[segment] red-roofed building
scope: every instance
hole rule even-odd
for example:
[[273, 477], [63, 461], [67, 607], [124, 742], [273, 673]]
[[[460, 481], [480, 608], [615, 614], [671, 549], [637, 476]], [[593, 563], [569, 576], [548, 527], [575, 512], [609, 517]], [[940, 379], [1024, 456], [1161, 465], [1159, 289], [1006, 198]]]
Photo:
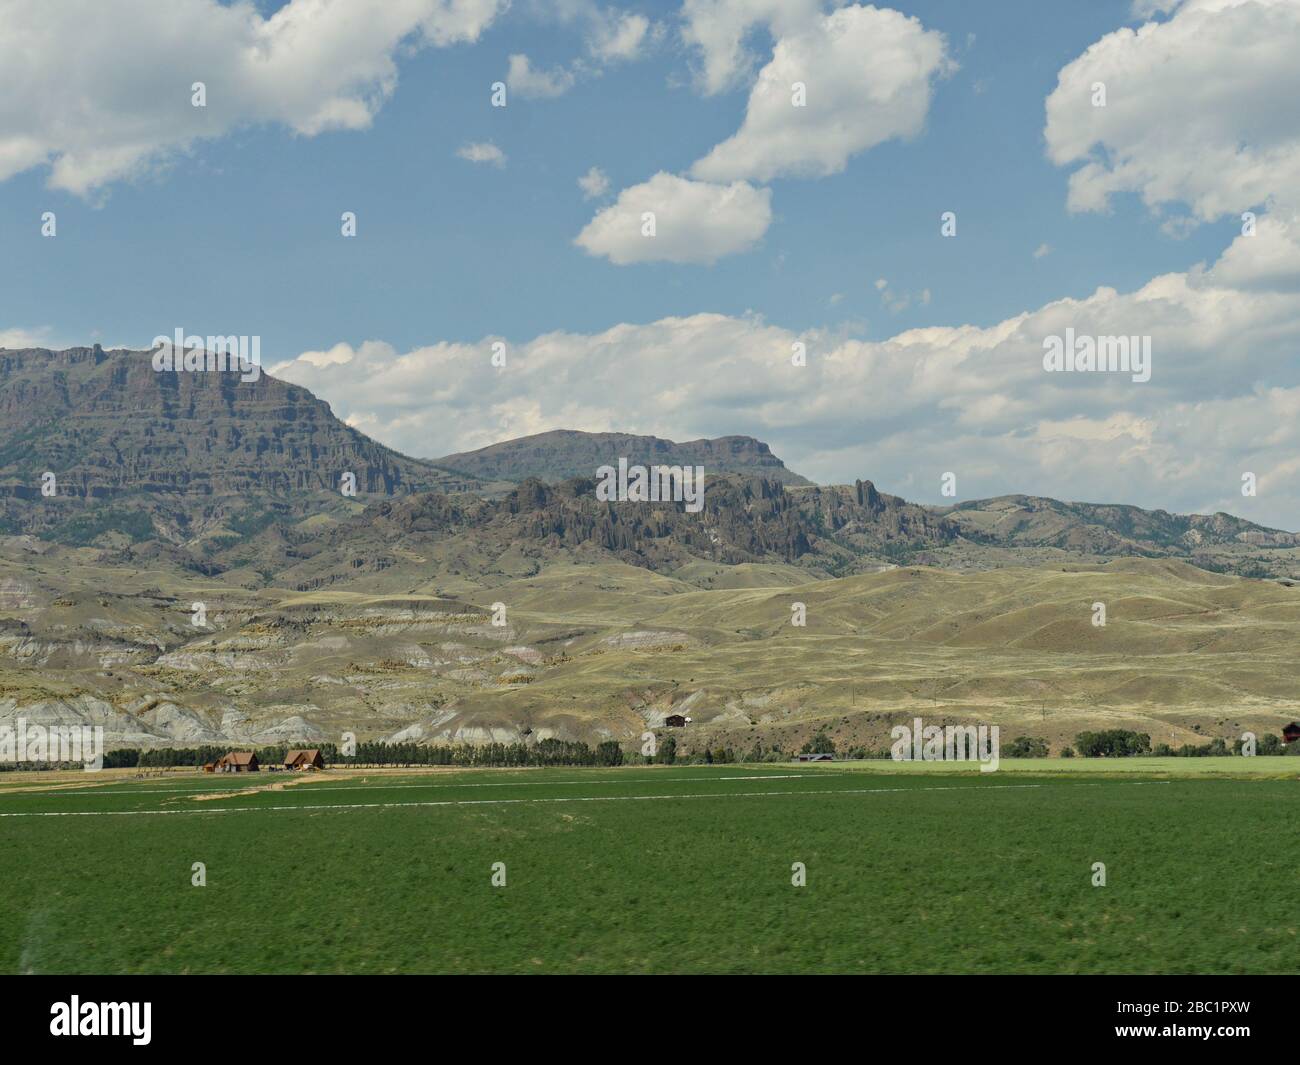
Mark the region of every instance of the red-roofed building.
[[229, 752], [217, 761], [214, 768], [215, 772], [258, 772], [260, 768], [255, 752]]
[[324, 768], [323, 758], [319, 749], [294, 749], [286, 752], [283, 764], [285, 770], [320, 770]]

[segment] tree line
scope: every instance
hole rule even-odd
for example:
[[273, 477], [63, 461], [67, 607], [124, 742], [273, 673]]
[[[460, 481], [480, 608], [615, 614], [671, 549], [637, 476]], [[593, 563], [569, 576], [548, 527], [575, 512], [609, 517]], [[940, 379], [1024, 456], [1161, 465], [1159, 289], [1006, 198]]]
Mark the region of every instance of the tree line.
[[[660, 738], [655, 755], [624, 751], [618, 741], [608, 740], [597, 744], [548, 738], [535, 743], [441, 744], [369, 742], [356, 744], [353, 753], [343, 753], [335, 743], [319, 745], [326, 765], [369, 767], [404, 767], [437, 766], [481, 767], [616, 766], [628, 764], [711, 764], [786, 762], [796, 755], [777, 745], [767, 747], [759, 740], [747, 751], [726, 745], [679, 751], [675, 736]], [[1243, 741], [1214, 738], [1201, 745], [1185, 744], [1176, 748], [1164, 743], [1152, 745], [1150, 734], [1130, 730], [1114, 729], [1078, 733], [1074, 745], [1063, 748], [1061, 757], [1210, 757], [1242, 754]], [[188, 748], [118, 749], [104, 754], [104, 768], [148, 768], [197, 767], [214, 762], [233, 748], [206, 745]], [[1019, 735], [999, 753], [1005, 758], [1044, 758], [1050, 753], [1047, 739]], [[1268, 733], [1257, 739], [1256, 754], [1265, 756], [1300, 755], [1300, 743], [1286, 745], [1278, 735]], [[797, 752], [839, 754], [834, 738], [821, 730]], [[874, 750], [860, 744], [841, 752], [848, 759], [890, 759], [889, 748]], [[282, 765], [286, 746], [257, 747], [254, 752], [261, 765]]]
[[[375, 742], [357, 743], [352, 753], [344, 753], [335, 743], [321, 744], [319, 748], [326, 765], [361, 766], [485, 766], [491, 767], [560, 766], [617, 766], [625, 763], [625, 755], [617, 741], [600, 742], [594, 748], [583, 742], [547, 738], [534, 744], [512, 743], [425, 745], [412, 742], [396, 743]], [[231, 747], [205, 745], [191, 748], [119, 749], [105, 753], [104, 768], [145, 768], [198, 767], [215, 761], [230, 751]], [[263, 765], [282, 765], [287, 748], [283, 745], [254, 748], [258, 762]], [[659, 746], [662, 760], [672, 762], [676, 742], [670, 737]]]

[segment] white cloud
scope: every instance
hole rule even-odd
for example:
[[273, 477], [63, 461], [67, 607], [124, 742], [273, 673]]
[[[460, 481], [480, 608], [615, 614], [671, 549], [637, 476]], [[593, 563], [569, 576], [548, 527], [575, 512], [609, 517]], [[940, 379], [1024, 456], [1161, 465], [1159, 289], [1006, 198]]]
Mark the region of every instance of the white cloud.
[[[842, 171], [851, 156], [892, 138], [915, 136], [923, 126], [929, 106], [933, 79], [953, 69], [942, 34], [924, 29], [919, 21], [889, 9], [856, 6], [841, 8], [776, 41], [771, 61], [761, 70], [750, 94], [745, 119], [738, 132], [717, 146], [692, 167], [692, 176], [708, 180], [768, 180], [780, 176], [822, 177]], [[798, 82], [805, 86], [806, 106], [793, 106], [793, 87]]]
[[491, 142], [475, 142], [468, 143], [457, 150], [456, 155], [460, 158], [470, 162], [491, 164], [499, 168], [504, 166], [506, 159], [506, 155], [501, 149]]
[[571, 89], [577, 79], [571, 70], [566, 70], [561, 66], [547, 70], [536, 69], [525, 55], [512, 55], [506, 75], [506, 84], [511, 91], [530, 99], [548, 99], [563, 95]]
[[567, 92], [575, 85], [576, 77], [572, 71], [559, 67], [549, 70], [533, 68], [527, 54], [511, 54], [508, 60], [507, 86], [511, 91], [527, 98], [555, 98]]
[[[574, 241], [591, 255], [604, 257], [619, 265], [652, 261], [710, 264], [724, 256], [752, 249], [771, 225], [770, 190], [755, 188], [741, 181], [726, 185], [687, 180], [661, 171], [648, 181], [623, 190], [615, 203], [599, 211]], [[655, 236], [643, 235], [645, 213], [654, 214]]]
[[0, 349], [6, 348], [15, 350], [52, 346], [49, 338], [51, 330], [47, 327], [33, 329], [16, 327], [7, 329], [0, 329]]
[[557, 66], [548, 70], [535, 68], [526, 54], [514, 54], [509, 57], [507, 84], [510, 89], [527, 98], [554, 98], [569, 92], [580, 80], [600, 77], [607, 66], [639, 60], [645, 57], [651, 45], [662, 37], [662, 26], [643, 15], [602, 8], [592, 0], [554, 0], [549, 5], [543, 5], [545, 12], [561, 24], [575, 26], [583, 35], [587, 56], [574, 59], [566, 66]]
[[764, 25], [777, 37], [805, 29], [821, 17], [822, 0], [683, 0], [681, 38], [701, 59], [702, 65], [697, 74], [697, 84], [705, 94], [716, 94], [748, 81], [758, 58], [747, 46], [747, 40], [755, 29]]
[[[553, 333], [511, 344], [508, 369], [492, 368], [490, 343], [441, 343], [402, 354], [379, 342], [297, 359], [279, 372], [318, 393], [362, 430], [411, 454], [433, 456], [554, 428], [646, 432], [680, 440], [742, 432], [766, 439], [793, 468], [827, 482], [872, 477], [883, 489], [937, 504], [940, 472], [953, 470], [963, 498], [1019, 491], [1187, 511], [1224, 509], [1270, 525], [1300, 529], [1300, 377], [1300, 292], [1235, 286], [1253, 238], [1243, 236], [1210, 268], [1164, 275], [1127, 294], [1103, 287], [1084, 299], [1062, 299], [989, 326], [926, 327], [869, 342], [826, 331], [795, 332], [756, 318], [706, 314], [617, 326], [597, 334]], [[1149, 335], [1153, 344], [1153, 378], [1142, 385], [1121, 374], [1046, 373], [1042, 368], [1043, 338], [1069, 328], [1092, 335]], [[1255, 500], [1239, 496], [1242, 472], [1256, 472], [1262, 489]], [[790, 365], [791, 343], [807, 343], [808, 366]]]
[[1133, 0], [1132, 9], [1135, 18], [1147, 18], [1159, 14], [1167, 14], [1179, 5], [1184, 0]]
[[638, 58], [651, 35], [651, 22], [643, 15], [627, 13], [614, 13], [598, 19], [588, 41], [588, 49], [593, 57], [603, 62], [631, 61]]
[[602, 197], [607, 193], [610, 187], [610, 182], [607, 175], [598, 167], [592, 166], [586, 174], [578, 178], [577, 182], [586, 199], [593, 199]]
[[[722, 91], [749, 71], [751, 57], [744, 41], [759, 26], [767, 27], [776, 39], [773, 55], [751, 90], [745, 119], [739, 131], [693, 165], [689, 179], [662, 173], [621, 193], [618, 203], [598, 213], [576, 240], [581, 247], [617, 263], [656, 260], [710, 263], [725, 255], [751, 249], [770, 224], [770, 190], [753, 188], [749, 181], [766, 181], [781, 175], [823, 176], [843, 171], [850, 156], [892, 137], [915, 135], [922, 127], [929, 105], [932, 78], [951, 69], [944, 37], [893, 10], [851, 5], [822, 16], [819, 3], [796, 0], [685, 0], [682, 37], [704, 59], [699, 81], [704, 92]], [[651, 243], [639, 233], [640, 214], [662, 208], [677, 222], [670, 239]], [[701, 240], [691, 240], [685, 224], [694, 221]], [[794, 83], [802, 83], [801, 106], [794, 106]]]
[[[351, 0], [347, 3], [293, 0], [265, 19], [251, 3], [222, 4], [212, 0], [114, 0], [113, 4], [96, 0], [6, 0], [0, 44], [0, 180], [34, 167], [50, 165], [50, 186], [84, 196], [114, 181], [149, 172], [185, 153], [198, 142], [253, 123], [275, 123], [308, 137], [329, 129], [365, 129], [398, 83], [396, 56], [404, 50], [474, 41], [506, 5], [506, 0]], [[191, 84], [205, 82], [207, 107], [191, 107]]]
[[[1296, 60], [1296, 42], [1300, 37], [1300, 4], [1292, 0], [1186, 0], [1182, 4], [1147, 3], [1145, 9], [1174, 10], [1170, 19], [1108, 34], [1059, 72], [1057, 86], [1047, 99], [1045, 136], [1050, 160], [1060, 166], [1082, 163], [1069, 177], [1068, 206], [1074, 211], [1104, 211], [1113, 193], [1136, 192], [1152, 209], [1177, 202], [1188, 205], [1195, 219], [1209, 221], [1265, 203], [1271, 195], [1300, 189], [1300, 87], [1300, 64]], [[1097, 81], [1106, 84], [1106, 106], [1092, 106], [1092, 85]]]
[[1216, 283], [1243, 289], [1255, 289], [1300, 292], [1300, 212], [1278, 212], [1261, 216], [1256, 221], [1256, 232], [1253, 237], [1241, 236], [1231, 245], [1213, 268], [1212, 280]]
[[297, 356], [296, 360], [290, 360], [273, 365], [267, 371], [275, 375], [295, 364], [322, 367], [345, 364], [351, 361], [355, 353], [349, 344], [339, 342], [326, 351], [310, 351], [304, 352]]
[[1041, 259], [1050, 254], [1052, 249], [1048, 243], [1044, 242], [1037, 247], [1033, 253], [1033, 259]]

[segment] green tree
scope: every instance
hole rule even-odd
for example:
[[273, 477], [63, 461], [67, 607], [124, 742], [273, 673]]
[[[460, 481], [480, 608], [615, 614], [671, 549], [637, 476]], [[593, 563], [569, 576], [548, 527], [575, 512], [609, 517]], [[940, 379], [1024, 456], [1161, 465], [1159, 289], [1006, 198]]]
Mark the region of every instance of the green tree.
[[800, 749], [800, 753], [827, 754], [834, 754], [836, 750], [835, 741], [821, 728], [814, 736], [811, 741], [806, 742]]

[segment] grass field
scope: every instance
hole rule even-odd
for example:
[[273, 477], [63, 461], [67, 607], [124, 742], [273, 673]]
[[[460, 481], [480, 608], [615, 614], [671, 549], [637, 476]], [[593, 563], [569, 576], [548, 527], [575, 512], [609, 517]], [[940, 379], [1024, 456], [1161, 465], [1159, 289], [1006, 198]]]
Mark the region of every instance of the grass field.
[[[166, 776], [148, 780], [67, 774], [33, 789], [32, 774], [7, 774], [0, 796], [0, 966], [6, 972], [454, 972], [622, 973], [759, 972], [1300, 973], [1300, 788], [1292, 759], [1144, 760], [1137, 773], [1114, 773], [1117, 762], [1002, 763], [1012, 773], [942, 772], [885, 762], [854, 765], [331, 773], [318, 778]], [[206, 887], [190, 886], [194, 862], [206, 864]], [[1094, 862], [1105, 862], [1108, 884], [1092, 887]], [[794, 862], [806, 864], [807, 886], [791, 885]], [[506, 865], [506, 886], [490, 883], [496, 862]]]

